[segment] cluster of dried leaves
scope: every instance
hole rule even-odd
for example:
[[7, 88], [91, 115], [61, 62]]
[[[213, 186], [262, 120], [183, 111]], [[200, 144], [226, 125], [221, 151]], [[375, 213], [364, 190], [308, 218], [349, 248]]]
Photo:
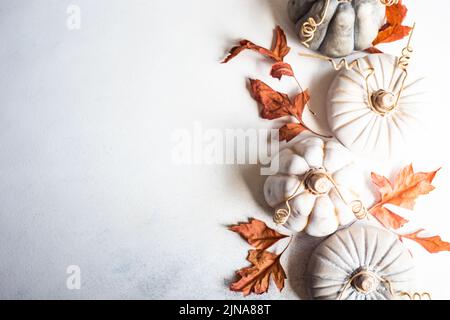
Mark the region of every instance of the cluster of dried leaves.
[[255, 248], [249, 251], [247, 259], [252, 265], [241, 269], [236, 272], [240, 279], [230, 285], [230, 289], [233, 291], [241, 292], [246, 296], [252, 293], [258, 294], [262, 294], [267, 292], [269, 288], [270, 278], [272, 277], [276, 285], [280, 291], [284, 288], [284, 282], [287, 277], [285, 272], [280, 262], [280, 258], [287, 248], [278, 254], [267, 251], [268, 249], [280, 240], [288, 237], [268, 227], [263, 221], [252, 219], [247, 223], [242, 223], [238, 225], [232, 226], [229, 229], [241, 235], [249, 244]]
[[278, 25], [275, 30], [275, 37], [273, 46], [270, 50], [255, 44], [251, 41], [245, 40], [240, 41], [239, 45], [232, 48], [223, 63], [227, 63], [245, 50], [252, 50], [258, 52], [270, 60], [272, 64], [270, 75], [280, 80], [284, 76], [293, 78], [299, 86], [301, 92], [291, 99], [287, 94], [276, 91], [262, 81], [258, 80], [250, 79], [250, 89], [252, 96], [261, 106], [261, 117], [268, 120], [272, 120], [287, 117], [293, 117], [296, 121], [284, 125], [280, 130], [280, 141], [289, 141], [305, 130], [313, 131], [307, 127], [303, 121], [302, 117], [305, 107], [309, 103], [310, 95], [308, 90], [303, 90], [300, 85], [290, 64], [284, 62], [284, 59], [290, 51], [290, 47], [288, 47], [284, 31]]

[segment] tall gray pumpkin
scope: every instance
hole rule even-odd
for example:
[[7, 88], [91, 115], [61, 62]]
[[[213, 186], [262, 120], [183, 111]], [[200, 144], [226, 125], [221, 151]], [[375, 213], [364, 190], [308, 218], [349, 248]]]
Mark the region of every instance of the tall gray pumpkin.
[[[376, 37], [380, 28], [385, 23], [385, 6], [378, 0], [290, 0], [288, 4], [288, 10], [290, 19], [296, 24], [296, 31], [298, 34], [301, 42], [313, 50], [319, 51], [323, 54], [330, 57], [343, 57], [349, 55], [355, 50], [363, 50], [372, 46], [372, 42]], [[322, 22], [315, 31], [312, 39], [302, 31], [304, 26], [312, 18], [317, 24]]]

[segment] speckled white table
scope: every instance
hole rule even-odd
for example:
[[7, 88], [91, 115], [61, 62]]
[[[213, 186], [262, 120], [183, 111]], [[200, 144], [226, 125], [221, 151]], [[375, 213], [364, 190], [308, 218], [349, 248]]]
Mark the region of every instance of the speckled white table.
[[[279, 90], [290, 85], [269, 79], [267, 64], [250, 52], [226, 67], [218, 63], [228, 48], [243, 36], [262, 44], [270, 44], [273, 26], [280, 24], [287, 32], [292, 51], [288, 57], [304, 85], [312, 90], [312, 104], [320, 121], [306, 120], [325, 131], [324, 95], [334, 73], [325, 62], [300, 59], [295, 53], [304, 50], [296, 41], [285, 13], [286, 0], [173, 1], [153, 0], [94, 0], [53, 1], [5, 0], [0, 3], [0, 285], [0, 298], [120, 298], [205, 299], [242, 297], [227, 290], [235, 270], [246, 265], [245, 257], [248, 246], [237, 236], [228, 231], [225, 226], [251, 216], [271, 221], [261, 195], [262, 181], [258, 166], [188, 165], [177, 166], [171, 162], [171, 133], [178, 128], [192, 130], [197, 121], [205, 128], [220, 129], [270, 128], [273, 124], [259, 119], [256, 105], [249, 95], [244, 81], [248, 77], [262, 78]], [[414, 154], [397, 162], [368, 164], [380, 173], [390, 175], [413, 159], [417, 170], [443, 169], [435, 181], [436, 191], [420, 199], [413, 216], [420, 224], [450, 240], [450, 152], [448, 147], [450, 106], [448, 101], [450, 64], [442, 59], [449, 53], [448, 35], [450, 2], [435, 0], [431, 11], [427, 1], [404, 0], [410, 8], [409, 22], [416, 20], [418, 28], [414, 41], [414, 63], [426, 73], [430, 82], [429, 112], [432, 126], [423, 129], [424, 141], [418, 141]], [[436, 298], [450, 298], [450, 252], [431, 256], [415, 244], [407, 243], [416, 258], [419, 290], [430, 290]], [[304, 297], [301, 274], [307, 256], [318, 240], [300, 236], [283, 259], [289, 278], [283, 294], [273, 290], [260, 298], [293, 299]], [[81, 269], [81, 290], [67, 290], [66, 267], [77, 264]], [[81, 30], [70, 30], [66, 27], [69, 3], [81, 9]], [[382, 46], [388, 52], [397, 53], [403, 44]]]

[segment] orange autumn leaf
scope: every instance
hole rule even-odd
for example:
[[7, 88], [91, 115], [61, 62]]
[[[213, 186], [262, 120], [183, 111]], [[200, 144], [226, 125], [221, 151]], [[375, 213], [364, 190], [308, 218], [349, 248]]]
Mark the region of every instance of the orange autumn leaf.
[[254, 99], [262, 106], [261, 115], [262, 118], [270, 120], [277, 119], [282, 117], [291, 115], [291, 102], [287, 94], [281, 93], [274, 90], [262, 81], [250, 79], [250, 87], [251, 93]]
[[402, 4], [401, 0], [396, 4], [386, 7], [386, 16], [387, 24], [393, 25], [402, 23], [406, 17], [408, 10], [406, 6]]
[[301, 133], [306, 130], [307, 130], [302, 124], [298, 123], [289, 123], [280, 128], [279, 135], [279, 140], [282, 141], [290, 142], [292, 140]]
[[240, 41], [239, 46], [236, 46], [231, 49], [228, 55], [222, 63], [227, 63], [238, 55], [245, 50], [252, 50], [258, 52], [266, 57], [275, 61], [276, 62], [282, 62], [285, 56], [289, 53], [290, 49], [287, 45], [286, 35], [285, 34], [281, 27], [277, 26], [275, 30], [275, 38], [273, 46], [270, 50], [261, 46], [257, 45], [252, 42], [248, 40], [244, 40]]
[[252, 265], [237, 271], [237, 275], [241, 278], [239, 280], [231, 284], [230, 290], [237, 292], [242, 292], [246, 296], [252, 293], [261, 294], [268, 292], [271, 277], [280, 291], [284, 288], [284, 282], [287, 277], [285, 272], [280, 262], [281, 255], [277, 255], [268, 251], [260, 250], [250, 250], [247, 259]]
[[381, 43], [386, 43], [396, 41], [408, 36], [412, 29], [411, 27], [407, 26], [403, 26], [402, 24], [406, 16], [408, 11], [406, 7], [402, 3], [400, 0], [398, 3], [391, 6], [386, 6], [386, 18], [387, 22], [380, 30], [376, 38], [373, 42], [374, 46]]
[[378, 219], [385, 227], [389, 228], [398, 229], [409, 221], [394, 213], [390, 210], [384, 207], [386, 204], [390, 204], [399, 207], [410, 210], [414, 209], [416, 200], [420, 195], [424, 195], [434, 190], [435, 187], [431, 184], [439, 170], [427, 173], [423, 172], [415, 173], [411, 164], [402, 169], [395, 179], [394, 185], [385, 177], [372, 173], [372, 182], [376, 185], [381, 196], [380, 200], [375, 206], [370, 209], [370, 213]]
[[263, 222], [259, 220], [255, 219], [251, 219], [249, 223], [243, 223], [229, 227], [230, 230], [239, 234], [251, 245], [257, 249], [263, 250], [267, 249], [280, 240], [289, 236], [281, 234], [274, 230], [270, 228]]
[[271, 72], [271, 76], [280, 80], [283, 77], [281, 76], [285, 76], [294, 77], [294, 73], [291, 66], [288, 64], [284, 62], [276, 62], [272, 67]]
[[393, 25], [395, 26], [390, 26], [384, 30], [380, 31], [376, 39], [374, 40], [373, 45], [376, 45], [382, 43], [387, 43], [392, 42], [403, 39], [404, 38], [409, 35], [412, 29], [411, 27], [407, 26], [397, 25]]
[[450, 251], [450, 243], [443, 241], [440, 236], [424, 237], [420, 237], [419, 234], [423, 231], [423, 229], [414, 233], [405, 235], [401, 235], [401, 238], [406, 238], [414, 241], [418, 243], [423, 247], [429, 252], [432, 253], [436, 253], [444, 251]]

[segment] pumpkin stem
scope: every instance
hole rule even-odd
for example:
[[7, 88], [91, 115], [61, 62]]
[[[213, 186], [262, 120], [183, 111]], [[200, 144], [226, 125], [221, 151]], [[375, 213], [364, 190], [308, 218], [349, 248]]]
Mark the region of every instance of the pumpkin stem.
[[319, 195], [325, 194], [329, 192], [333, 186], [326, 172], [322, 170], [318, 169], [317, 170], [313, 170], [309, 173], [305, 179], [305, 186], [311, 193]]
[[380, 89], [379, 91], [373, 92], [370, 98], [371, 102], [371, 106], [373, 107], [374, 111], [383, 116], [394, 110], [395, 106], [395, 96], [393, 93], [385, 91], [384, 89]]

